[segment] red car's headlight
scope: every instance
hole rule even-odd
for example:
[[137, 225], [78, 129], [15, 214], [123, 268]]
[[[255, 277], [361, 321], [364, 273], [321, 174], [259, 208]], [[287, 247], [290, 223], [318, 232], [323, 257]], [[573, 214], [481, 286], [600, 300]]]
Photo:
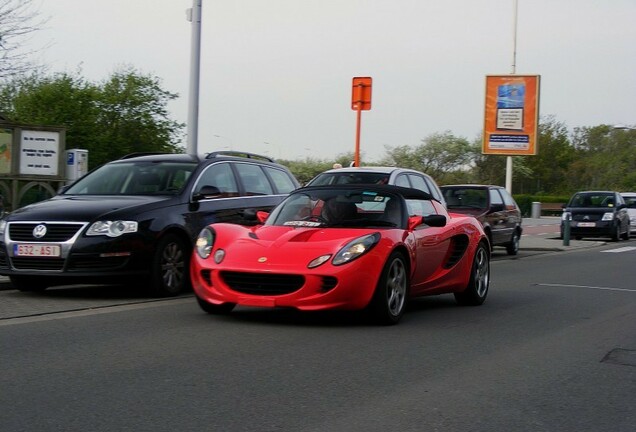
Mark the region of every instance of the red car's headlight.
[[210, 228], [206, 227], [200, 233], [197, 238], [195, 245], [195, 249], [197, 253], [202, 259], [206, 259], [210, 256], [214, 242], [214, 232]]
[[375, 234], [366, 235], [353, 240], [343, 247], [334, 257], [332, 261], [332, 265], [341, 265], [349, 262], [363, 255], [374, 247], [379, 241], [381, 237], [379, 233], [373, 233]]

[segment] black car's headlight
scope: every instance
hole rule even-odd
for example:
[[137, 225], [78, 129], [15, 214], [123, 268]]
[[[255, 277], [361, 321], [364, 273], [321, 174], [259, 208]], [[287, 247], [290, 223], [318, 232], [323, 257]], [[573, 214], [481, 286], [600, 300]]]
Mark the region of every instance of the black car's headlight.
[[110, 237], [118, 237], [127, 233], [133, 233], [138, 231], [138, 222], [134, 221], [126, 221], [118, 220], [114, 221], [107, 220], [103, 221], [98, 221], [93, 223], [89, 228], [86, 233], [87, 236], [99, 236], [104, 235]]
[[612, 221], [614, 218], [614, 213], [612, 212], [605, 212], [602, 217], [602, 221]]
[[353, 240], [343, 247], [334, 257], [332, 261], [332, 265], [341, 265], [349, 262], [363, 255], [373, 248], [379, 241], [381, 237], [379, 233], [375, 233], [366, 235]]
[[198, 255], [203, 259], [207, 259], [210, 255], [213, 247], [215, 235], [214, 236], [214, 231], [206, 227], [199, 234], [196, 240], [195, 249]]
[[6, 220], [0, 220], [0, 236], [3, 236], [6, 228], [7, 223]]

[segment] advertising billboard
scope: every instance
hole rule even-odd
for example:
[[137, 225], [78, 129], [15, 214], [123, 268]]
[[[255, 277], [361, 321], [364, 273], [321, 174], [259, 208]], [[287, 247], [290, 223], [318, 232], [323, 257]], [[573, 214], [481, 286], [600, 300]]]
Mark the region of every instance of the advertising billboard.
[[540, 75], [488, 75], [486, 79], [486, 87], [484, 129], [482, 148], [482, 153], [486, 154], [515, 155], [535, 155], [537, 151], [537, 143], [539, 112], [539, 97]]

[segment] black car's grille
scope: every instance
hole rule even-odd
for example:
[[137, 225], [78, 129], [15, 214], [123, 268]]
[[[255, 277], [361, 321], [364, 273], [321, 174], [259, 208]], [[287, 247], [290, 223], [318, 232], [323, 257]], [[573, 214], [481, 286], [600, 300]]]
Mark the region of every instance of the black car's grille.
[[6, 254], [5, 247], [3, 244], [1, 247], [0, 245], [0, 268], [8, 268], [8, 263]]
[[[9, 236], [12, 241], [27, 241], [50, 242], [64, 242], [70, 239], [82, 228], [84, 224], [52, 223], [23, 223], [13, 222], [9, 224]], [[46, 228], [46, 234], [40, 238], [33, 237], [33, 229], [39, 225], [44, 225]]]
[[19, 270], [62, 270], [65, 260], [62, 258], [56, 258], [18, 257], [14, 257], [12, 260], [13, 267]]
[[292, 293], [300, 289], [304, 285], [305, 277], [298, 275], [274, 274], [222, 271], [220, 276], [224, 283], [228, 285], [232, 290], [246, 294], [259, 295], [279, 295]]
[[129, 258], [128, 256], [98, 257], [100, 256], [80, 256], [74, 255], [69, 259], [68, 270], [70, 271], [93, 270], [100, 270], [115, 269], [123, 266], [128, 262]]
[[575, 213], [571, 216], [574, 221], [588, 222], [593, 222], [601, 220], [603, 214], [578, 214]]

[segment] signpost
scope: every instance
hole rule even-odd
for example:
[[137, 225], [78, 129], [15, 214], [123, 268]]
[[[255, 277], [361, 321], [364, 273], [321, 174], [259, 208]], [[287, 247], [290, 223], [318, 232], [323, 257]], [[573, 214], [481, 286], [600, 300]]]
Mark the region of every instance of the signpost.
[[356, 136], [354, 158], [354, 166], [360, 166], [360, 141], [361, 119], [361, 111], [371, 109], [372, 77], [354, 77], [352, 85], [352, 103], [351, 108], [357, 111], [357, 117]]

